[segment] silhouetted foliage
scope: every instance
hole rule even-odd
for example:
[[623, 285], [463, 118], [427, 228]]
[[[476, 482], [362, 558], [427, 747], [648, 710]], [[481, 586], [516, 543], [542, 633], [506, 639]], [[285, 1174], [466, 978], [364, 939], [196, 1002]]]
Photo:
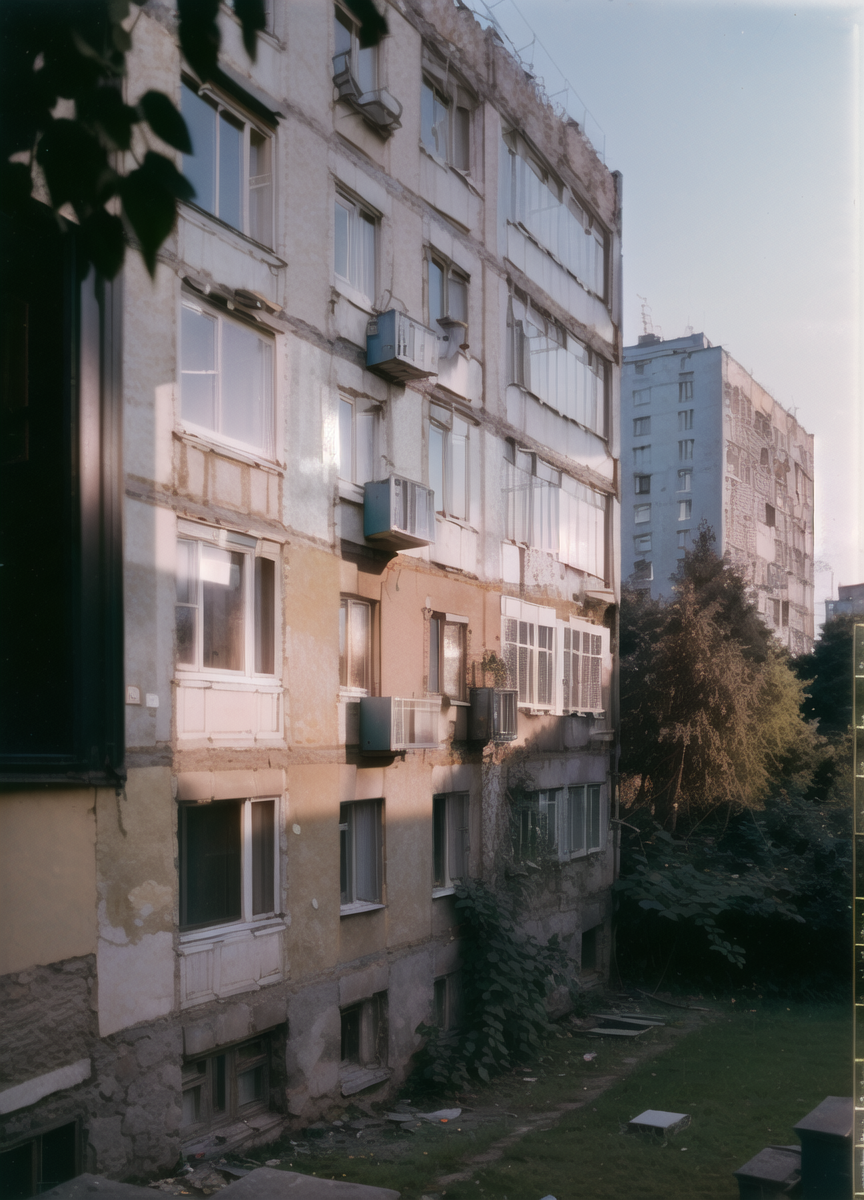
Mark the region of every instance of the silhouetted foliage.
[[852, 723], [852, 670], [854, 625], [861, 619], [852, 614], [839, 614], [824, 623], [820, 637], [814, 645], [812, 653], [793, 659], [793, 669], [806, 686], [804, 711], [807, 718], [818, 720], [820, 734], [843, 735]]

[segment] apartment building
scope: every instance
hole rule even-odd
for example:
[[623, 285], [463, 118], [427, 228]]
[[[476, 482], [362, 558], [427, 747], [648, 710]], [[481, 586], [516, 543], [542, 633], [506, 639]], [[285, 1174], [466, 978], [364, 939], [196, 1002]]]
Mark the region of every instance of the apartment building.
[[727, 557], [751, 585], [762, 618], [794, 656], [811, 651], [814, 636], [813, 477], [813, 436], [721, 347], [713, 346], [702, 333], [664, 340], [650, 332], [639, 337], [637, 346], [625, 347], [622, 383], [622, 460], [626, 465], [622, 519], [622, 574], [633, 586], [649, 589], [654, 597], [671, 595], [671, 580], [703, 519], [715, 532], [717, 552]]
[[154, 280], [131, 251], [120, 281], [76, 280], [75, 266], [20, 228], [5, 229], [13, 416], [6, 470], [7, 562], [24, 582], [4, 609], [8, 646], [0, 804], [0, 985], [6, 1077], [0, 1088], [0, 1162], [22, 1197], [83, 1169], [118, 1177], [164, 1172], [183, 1154], [209, 1155], [270, 1138], [343, 1105], [391, 1095], [408, 1073], [421, 1021], [457, 1024], [462, 970], [453, 887], [471, 877], [506, 890], [530, 878], [523, 928], [543, 939], [558, 933], [585, 988], [608, 973], [616, 730], [617, 481], [620, 332], [620, 187], [574, 122], [560, 118], [495, 34], [452, 0], [403, 0], [386, 6], [389, 36], [363, 49], [353, 15], [338, 4], [278, 5], [250, 63], [233, 12], [225, 7], [219, 78], [202, 83], [179, 57], [170, 5], [150, 2], [138, 15], [125, 87], [129, 103], [154, 86], [172, 96], [185, 117], [196, 152], [177, 161], [197, 191], [161, 252]]

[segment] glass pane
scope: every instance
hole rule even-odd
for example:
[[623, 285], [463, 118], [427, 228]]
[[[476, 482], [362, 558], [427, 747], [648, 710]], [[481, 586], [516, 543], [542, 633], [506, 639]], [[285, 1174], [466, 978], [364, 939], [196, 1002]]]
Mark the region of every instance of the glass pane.
[[368, 670], [370, 639], [370, 608], [367, 604], [352, 602], [351, 607], [350, 633], [351, 641], [350, 657], [351, 663], [350, 686], [362, 689], [368, 689]]
[[347, 686], [348, 671], [347, 654], [347, 642], [348, 600], [342, 600], [340, 604], [339, 625], [339, 678], [340, 686]]
[[341, 1013], [341, 1057], [343, 1061], [358, 1062], [360, 1057], [360, 1023], [361, 1013], [358, 1005]]
[[261, 557], [255, 559], [255, 671], [273, 675], [275, 666], [275, 561]]
[[376, 413], [357, 413], [355, 419], [355, 483], [362, 484], [373, 480], [376, 474], [375, 463], [375, 437], [377, 425], [377, 418]]
[[440, 631], [441, 623], [439, 618], [431, 617], [430, 622], [429, 674], [428, 691], [433, 694], [438, 694], [440, 690], [440, 674], [439, 669], [440, 647]]
[[337, 199], [335, 203], [335, 249], [334, 266], [335, 274], [345, 280], [349, 280], [349, 225], [350, 215], [348, 207]]
[[429, 312], [430, 324], [434, 326], [435, 321], [446, 315], [444, 303], [444, 271], [435, 261], [430, 260], [428, 269], [429, 289]]
[[232, 322], [222, 322], [222, 365], [221, 432], [226, 436], [271, 453], [273, 448], [273, 424], [272, 343], [260, 337], [252, 331]]
[[449, 138], [449, 106], [438, 93], [433, 91], [433, 113], [432, 136], [434, 149], [438, 156], [446, 161], [448, 160]]
[[356, 60], [357, 68], [357, 80], [362, 94], [377, 90], [377, 47], [373, 46], [365, 48], [358, 48]]
[[235, 228], [242, 230], [242, 192], [241, 183], [243, 176], [243, 127], [232, 117], [223, 111], [219, 116], [219, 202], [218, 217]]
[[469, 110], [463, 107], [457, 107], [455, 111], [454, 130], [453, 164], [457, 169], [468, 171], [470, 167], [470, 115]]
[[178, 539], [177, 552], [176, 597], [178, 603], [187, 604], [197, 604], [197, 543]]
[[468, 874], [469, 829], [468, 824], [468, 795], [459, 794], [448, 797], [449, 846], [448, 851], [448, 874], [451, 882], [465, 879]]
[[237, 1076], [238, 1106], [242, 1106], [263, 1098], [264, 1092], [264, 1066], [259, 1066]]
[[446, 849], [446, 796], [435, 796], [433, 800], [433, 886], [442, 887], [447, 886], [445, 859]]
[[352, 40], [352, 30], [353, 26], [348, 16], [336, 8], [335, 11], [334, 32], [335, 54], [350, 53]]
[[350, 402], [340, 398], [339, 407], [339, 458], [338, 469], [339, 477], [348, 481], [353, 481], [353, 424], [354, 408]]
[[267, 246], [272, 245], [272, 177], [271, 154], [272, 140], [252, 128], [250, 135], [249, 219], [249, 235], [259, 242]]
[[341, 904], [347, 904], [352, 903], [354, 898], [353, 883], [353, 862], [351, 805], [343, 803], [340, 807], [340, 888]]
[[368, 298], [373, 299], [375, 295], [375, 222], [364, 214], [359, 214], [358, 225], [358, 247], [359, 255], [357, 280], [356, 285]]
[[244, 554], [201, 545], [201, 566], [203, 613], [203, 644], [202, 667], [236, 671], [244, 670], [244, 643], [245, 639], [243, 581]]
[[200, 1119], [201, 1095], [201, 1086], [188, 1089], [182, 1093], [182, 1102], [181, 1127], [185, 1127], [197, 1123]]
[[240, 860], [240, 802], [232, 801], [198, 805], [184, 805], [181, 809], [180, 835], [181, 843], [181, 924], [185, 927], [238, 920], [241, 915]]
[[427, 150], [434, 153], [436, 148], [433, 130], [435, 104], [434, 93], [430, 85], [424, 80], [421, 87], [421, 142]]
[[211, 1059], [211, 1065], [213, 1088], [213, 1112], [224, 1112], [226, 1108], [226, 1056], [222, 1054]]
[[181, 413], [185, 420], [209, 429], [216, 429], [216, 342], [217, 324], [215, 319], [183, 306], [181, 318]]
[[197, 608], [177, 605], [175, 609], [176, 637], [177, 645], [177, 663], [194, 666], [196, 661], [197, 621]]
[[461, 699], [464, 686], [464, 666], [463, 661], [464, 633], [462, 624], [453, 622], [445, 622], [444, 627], [443, 652], [443, 692], [453, 699]]
[[429, 485], [435, 494], [434, 507], [436, 512], [444, 512], [445, 508], [444, 477], [444, 447], [445, 431], [435, 424], [430, 424], [429, 431]]
[[468, 501], [467, 424], [454, 417], [454, 425], [450, 437], [450, 509], [451, 515], [464, 520], [468, 520]]
[[184, 83], [181, 90], [181, 110], [187, 126], [194, 154], [182, 156], [182, 172], [195, 189], [194, 203], [211, 213], [215, 211], [216, 116], [215, 109]]
[[252, 871], [253, 915], [258, 915], [275, 911], [276, 907], [274, 895], [274, 856], [275, 850], [274, 837], [275, 801], [259, 801], [251, 804], [252, 841]]
[[467, 285], [465, 281], [451, 275], [448, 284], [448, 315], [455, 320], [467, 321]]
[[376, 902], [380, 900], [380, 890], [378, 864], [379, 848], [378, 803], [373, 801], [353, 804], [353, 831], [356, 880], [355, 898], [359, 901]]

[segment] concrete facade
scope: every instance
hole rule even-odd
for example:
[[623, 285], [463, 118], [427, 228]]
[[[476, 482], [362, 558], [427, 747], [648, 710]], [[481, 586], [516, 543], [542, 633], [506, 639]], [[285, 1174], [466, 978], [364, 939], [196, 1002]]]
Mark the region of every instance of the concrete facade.
[[[171, 5], [152, 0], [136, 19], [126, 101], [159, 87], [184, 107], [194, 140], [209, 120], [224, 164], [238, 153], [239, 209], [217, 174], [214, 196], [183, 207], [151, 281], [136, 253], [127, 254], [122, 299], [126, 784], [115, 788], [7, 784], [0, 796], [1, 986], [8, 1068], [0, 1088], [0, 1153], [14, 1153], [74, 1123], [79, 1168], [118, 1178], [167, 1171], [181, 1153], [224, 1153], [351, 1102], [381, 1098], [401, 1085], [420, 1042], [414, 1030], [442, 1004], [458, 1020], [459, 936], [452, 887], [466, 875], [506, 889], [513, 874], [533, 873], [523, 928], [543, 939], [558, 933], [585, 988], [608, 974], [615, 792], [620, 316], [620, 186], [573, 122], [562, 122], [496, 37], [450, 0], [403, 0], [386, 8], [391, 33], [364, 64], [348, 13], [331, 5], [278, 6], [251, 65], [231, 11], [222, 11], [224, 86], [200, 89], [180, 60]], [[410, 548], [364, 537], [365, 483], [394, 476], [434, 490], [434, 534]], [[395, 308], [438, 344], [437, 370], [403, 384], [365, 367], [369, 321]], [[515, 688], [513, 741], [470, 740], [471, 688]], [[360, 707], [372, 697], [391, 697], [405, 719], [401, 748], [362, 752]], [[383, 109], [333, 89], [343, 38], [353, 71], [372, 72], [400, 110], [395, 129]]]
[[715, 530], [717, 551], [736, 565], [753, 589], [761, 617], [793, 655], [809, 652], [814, 638], [813, 479], [813, 437], [721, 347], [714, 347], [702, 333], [664, 341], [654, 334], [643, 335], [636, 346], [625, 347], [622, 374], [622, 462], [625, 466], [622, 506], [622, 576], [637, 587], [649, 588], [654, 597], [671, 594], [671, 579], [704, 519]]

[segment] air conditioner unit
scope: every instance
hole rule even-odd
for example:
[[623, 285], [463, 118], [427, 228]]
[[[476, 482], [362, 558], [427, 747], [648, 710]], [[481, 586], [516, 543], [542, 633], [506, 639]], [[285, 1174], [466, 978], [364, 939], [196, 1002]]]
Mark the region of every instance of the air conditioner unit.
[[392, 474], [387, 480], [366, 483], [364, 489], [364, 537], [394, 549], [404, 549], [432, 544], [435, 540], [434, 492], [426, 486]]
[[393, 752], [410, 749], [439, 748], [438, 725], [441, 699], [422, 699], [391, 697], [363, 697], [360, 701], [360, 752], [368, 754]]
[[517, 736], [517, 716], [518, 694], [515, 689], [500, 689], [485, 687], [470, 689], [470, 707], [468, 729], [469, 739], [485, 742], [507, 742], [515, 740]]
[[438, 365], [438, 334], [402, 313], [393, 309], [372, 318], [367, 325], [367, 352], [366, 365], [371, 370], [392, 382], [403, 383], [412, 380], [437, 375]]
[[337, 90], [338, 99], [345, 102], [353, 108], [378, 132], [387, 137], [396, 129], [401, 127], [402, 105], [384, 88], [361, 93], [358, 82], [351, 72], [351, 52], [343, 52], [333, 57], [333, 83]]

